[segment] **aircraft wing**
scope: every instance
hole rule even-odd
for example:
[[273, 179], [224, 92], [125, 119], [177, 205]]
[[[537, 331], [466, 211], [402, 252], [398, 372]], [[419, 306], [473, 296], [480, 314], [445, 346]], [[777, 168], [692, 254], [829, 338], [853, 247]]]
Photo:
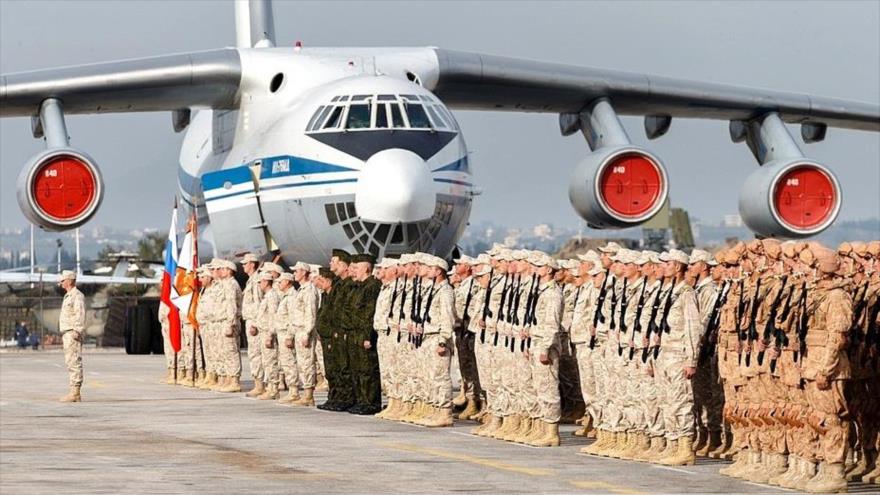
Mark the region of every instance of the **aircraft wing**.
[[788, 123], [812, 123], [845, 128], [880, 132], [880, 105], [839, 99], [678, 79], [642, 74], [440, 49], [435, 49], [438, 60], [438, 78], [432, 90], [450, 107], [462, 109], [563, 113], [577, 113], [592, 101], [607, 96], [616, 111], [625, 115], [643, 115], [726, 120], [746, 120], [774, 110]]
[[[146, 278], [107, 276], [85, 275], [77, 275], [77, 284], [92, 285], [136, 284], [154, 285], [161, 284], [161, 278]], [[54, 284], [59, 282], [59, 275], [57, 274], [0, 272], [0, 283], [45, 283]]]
[[43, 100], [54, 97], [63, 101], [65, 114], [155, 111], [171, 111], [193, 107], [234, 108], [241, 77], [240, 57], [236, 49], [213, 50], [92, 64], [0, 75], [0, 117], [35, 116]]

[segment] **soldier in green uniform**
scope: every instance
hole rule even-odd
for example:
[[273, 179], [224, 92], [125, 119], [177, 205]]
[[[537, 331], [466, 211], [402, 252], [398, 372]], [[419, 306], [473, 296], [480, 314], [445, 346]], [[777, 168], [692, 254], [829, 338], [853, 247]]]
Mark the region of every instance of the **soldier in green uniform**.
[[373, 328], [373, 319], [376, 303], [382, 284], [371, 275], [375, 258], [368, 254], [359, 254], [351, 257], [349, 269], [351, 273], [351, 280], [342, 320], [343, 328], [347, 336], [346, 347], [348, 354], [348, 368], [351, 374], [351, 381], [356, 403], [347, 411], [353, 414], [364, 415], [373, 415], [381, 410], [381, 392], [378, 357], [376, 346], [377, 336]]
[[318, 406], [319, 409], [331, 411], [345, 411], [353, 405], [354, 400], [347, 360], [347, 353], [345, 335], [341, 325], [341, 320], [344, 315], [347, 294], [350, 283], [348, 271], [350, 256], [345, 250], [334, 249], [330, 262], [330, 267], [332, 278], [332, 289], [324, 296], [318, 315], [318, 332], [326, 346], [324, 355], [325, 361], [325, 371], [330, 385], [327, 402]]

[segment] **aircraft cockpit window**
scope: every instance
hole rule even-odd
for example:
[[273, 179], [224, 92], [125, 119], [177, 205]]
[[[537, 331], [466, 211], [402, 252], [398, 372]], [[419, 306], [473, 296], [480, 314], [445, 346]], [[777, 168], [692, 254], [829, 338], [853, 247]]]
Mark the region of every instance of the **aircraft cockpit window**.
[[352, 101], [362, 101], [366, 100], [371, 96], [369, 95], [355, 95], [351, 97]]
[[396, 95], [381, 94], [377, 97], [378, 101], [396, 101], [397, 99]]
[[315, 112], [309, 122], [307, 126], [307, 131], [312, 131], [318, 128], [325, 117], [329, 110], [329, 106], [320, 106]]
[[331, 101], [331, 102], [335, 102], [339, 101], [342, 97], [341, 96], [338, 96], [334, 97]]
[[415, 102], [419, 101], [419, 98], [415, 95], [400, 95], [404, 100], [415, 101]]
[[405, 125], [399, 105], [395, 102], [395, 103], [390, 104], [392, 123], [392, 128], [404, 128]]
[[346, 129], [366, 129], [371, 127], [371, 114], [370, 105], [364, 104], [352, 104], [349, 108], [348, 115], [346, 121]]
[[322, 129], [338, 128], [341, 120], [342, 111], [344, 107], [339, 106], [334, 107]]
[[406, 113], [409, 120], [409, 126], [412, 128], [432, 128], [429, 118], [421, 104], [417, 104], [405, 103]]
[[382, 103], [376, 105], [376, 113], [375, 128], [388, 128], [387, 105]]
[[435, 111], [434, 107], [430, 106], [425, 106], [426, 109], [432, 120], [434, 124], [434, 127], [447, 128], [449, 127], [445, 120], [439, 112]]

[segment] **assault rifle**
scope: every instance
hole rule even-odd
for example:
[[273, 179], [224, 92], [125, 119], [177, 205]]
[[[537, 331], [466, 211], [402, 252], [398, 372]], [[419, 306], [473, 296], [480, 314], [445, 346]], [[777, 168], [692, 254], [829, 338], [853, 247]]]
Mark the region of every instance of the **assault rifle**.
[[404, 311], [407, 294], [406, 287], [406, 281], [404, 280], [403, 286], [401, 289], [402, 294], [401, 295], [398, 316], [398, 327], [397, 342], [399, 343], [401, 339], [400, 325], [403, 321], [405, 317]]
[[[848, 333], [848, 356], [852, 359], [854, 353], [858, 348], [864, 337], [861, 326], [862, 315], [865, 311], [867, 303], [867, 299], [866, 294], [868, 286], [867, 279], [862, 286], [861, 295], [856, 297], [853, 307], [853, 312], [852, 323]], [[858, 295], [858, 288], [856, 292]]]
[[[642, 355], [642, 362], [646, 364], [650, 350], [650, 339], [652, 334], [658, 332], [656, 321], [657, 314], [661, 303], [662, 290], [663, 286], [663, 282], [661, 280], [661, 284], [658, 290], [657, 297], [655, 297], [652, 306], [648, 327], [646, 331], [645, 338], [648, 342], [646, 346], [644, 347]], [[672, 290], [670, 286], [670, 295]]]
[[[527, 299], [523, 322], [523, 327], [530, 327], [537, 324], [537, 319], [535, 314], [539, 292], [539, 286], [540, 284], [536, 273], [532, 278], [532, 282]], [[531, 337], [529, 336], [520, 342], [520, 351], [522, 352], [531, 347]]]
[[644, 278], [641, 292], [638, 300], [633, 331], [633, 336], [629, 351], [629, 360], [632, 360], [634, 356], [635, 344], [635, 333], [641, 333], [641, 317], [644, 306], [646, 289], [648, 282], [646, 278]]
[[[592, 330], [597, 331], [598, 323], [604, 323], [605, 319], [602, 311], [606, 297], [607, 286], [609, 275], [609, 270], [606, 270], [602, 285], [599, 294], [592, 324]], [[589, 346], [591, 350], [595, 347], [596, 337], [591, 334]]]
[[[627, 293], [628, 281], [625, 277], [621, 293], [620, 304], [620, 312], [618, 328], [621, 334], [626, 332], [627, 328], [625, 322], [625, 317], [628, 304]], [[622, 357], [623, 350], [620, 344], [620, 338], [618, 335], [618, 355]]]
[[431, 323], [430, 311], [432, 304], [435, 292], [436, 278], [430, 286], [427, 300], [425, 304], [424, 311], [420, 319], [419, 326], [420, 330], [416, 335], [415, 347], [419, 348], [422, 344], [424, 333], [424, 323]]
[[869, 313], [868, 330], [865, 339], [865, 344], [862, 357], [862, 362], [863, 366], [867, 366], [868, 360], [872, 361], [872, 367], [876, 370], [878, 366], [878, 354], [880, 354], [880, 323], [878, 323], [878, 317], [880, 317], [880, 298], [879, 296]]
[[715, 344], [717, 340], [717, 334], [720, 323], [720, 310], [725, 305], [730, 286], [730, 281], [726, 280], [722, 285], [721, 290], [714, 303], [707, 322], [707, 327], [701, 343], [700, 351], [698, 359], [698, 364], [702, 365], [706, 363], [709, 358], [711, 358], [715, 351]]
[[[776, 322], [779, 306], [781, 302], [783, 293], [787, 287], [788, 277], [783, 275], [782, 281], [782, 285], [776, 295], [772, 303], [769, 315], [763, 332], [762, 341], [765, 347], [769, 345], [771, 337], [777, 334], [779, 330], [776, 326]], [[760, 350], [757, 356], [757, 364], [762, 366], [765, 353], [765, 350]]]
[[797, 362], [799, 354], [801, 358], [805, 356], [807, 349], [806, 340], [809, 318], [807, 303], [807, 284], [805, 281], [802, 286], [802, 292], [798, 303], [799, 311], [798, 320], [796, 323], [796, 330], [799, 345], [798, 350], [795, 354], [794, 359]]
[[[394, 312], [394, 308], [398, 294], [398, 284], [399, 278], [395, 278], [395, 282], [394, 287], [392, 293], [392, 297], [391, 301], [389, 305], [389, 311], [387, 317], [388, 320], [392, 319]], [[390, 336], [390, 325], [387, 325], [386, 332], [386, 336]]]
[[[760, 276], [757, 281], [750, 305], [749, 323], [746, 332], [747, 347], [746, 351], [745, 362], [747, 367], [750, 366], [751, 349], [752, 343], [759, 338], [756, 322], [757, 314], [758, 309], [762, 302], [760, 294], [762, 278]], [[741, 360], [742, 354], [740, 354], [740, 362]]]
[[485, 290], [485, 294], [482, 311], [481, 312], [481, 320], [483, 324], [481, 329], [480, 338], [480, 343], [485, 343], [485, 326], [487, 319], [492, 318], [492, 313], [490, 309], [490, 302], [492, 287], [492, 280], [494, 273], [494, 268], [491, 268], [489, 276], [489, 282]]
[[[509, 274], [505, 274], [504, 284], [502, 290], [498, 311], [496, 318], [496, 323], [505, 321], [504, 309], [505, 307], [507, 297], [512, 285], [512, 276]], [[497, 346], [499, 338], [497, 328], [494, 337], [493, 346]]]

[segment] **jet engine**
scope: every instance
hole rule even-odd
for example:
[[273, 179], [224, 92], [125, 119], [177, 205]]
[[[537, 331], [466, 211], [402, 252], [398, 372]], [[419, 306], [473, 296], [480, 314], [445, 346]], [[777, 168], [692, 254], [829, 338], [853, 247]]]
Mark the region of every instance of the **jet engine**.
[[17, 186], [17, 195], [20, 208], [28, 220], [46, 230], [55, 231], [69, 230], [80, 226], [89, 220], [98, 209], [103, 197], [103, 181], [99, 170], [94, 160], [85, 153], [70, 147], [54, 147], [37, 154], [22, 170], [19, 176]]
[[576, 212], [593, 228], [624, 228], [638, 225], [648, 220], [662, 208], [668, 193], [668, 182], [665, 169], [659, 158], [645, 150], [631, 145], [600, 147], [584, 159], [575, 169], [569, 185], [569, 199]]
[[800, 238], [815, 235], [830, 226], [837, 217], [841, 204], [841, 191], [837, 179], [829, 169], [820, 163], [803, 158], [777, 160], [766, 163], [749, 175], [740, 190], [739, 209], [742, 219], [749, 228], [759, 235], [767, 237]]

